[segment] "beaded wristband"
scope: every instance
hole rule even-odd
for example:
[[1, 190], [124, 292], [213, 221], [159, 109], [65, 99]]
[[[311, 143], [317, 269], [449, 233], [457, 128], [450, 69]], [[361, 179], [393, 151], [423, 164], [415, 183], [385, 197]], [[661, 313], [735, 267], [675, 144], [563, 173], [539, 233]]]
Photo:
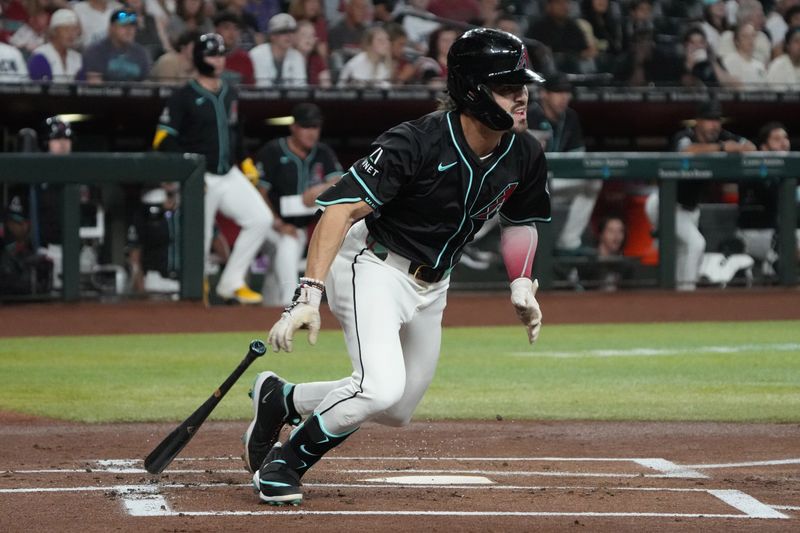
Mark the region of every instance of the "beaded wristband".
[[316, 288], [322, 292], [326, 291], [325, 290], [325, 285], [323, 281], [317, 279], [306, 277], [300, 277], [299, 281], [301, 285], [305, 285]]

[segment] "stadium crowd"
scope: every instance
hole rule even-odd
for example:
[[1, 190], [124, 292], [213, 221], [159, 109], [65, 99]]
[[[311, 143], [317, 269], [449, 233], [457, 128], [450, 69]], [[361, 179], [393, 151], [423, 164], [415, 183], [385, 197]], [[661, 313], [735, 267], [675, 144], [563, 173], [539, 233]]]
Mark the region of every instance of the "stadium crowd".
[[228, 51], [226, 69], [231, 80], [244, 85], [271, 86], [384, 86], [402, 84], [443, 85], [446, 75], [445, 57], [450, 44], [469, 24], [503, 29], [526, 39], [534, 67], [543, 72], [560, 71], [627, 86], [672, 85], [784, 90], [800, 81], [800, 0], [257, 0], [55, 0], [0, 0], [0, 82], [39, 80], [58, 82], [138, 81], [179, 82], [191, 77], [191, 43], [195, 34], [215, 31], [224, 37]]

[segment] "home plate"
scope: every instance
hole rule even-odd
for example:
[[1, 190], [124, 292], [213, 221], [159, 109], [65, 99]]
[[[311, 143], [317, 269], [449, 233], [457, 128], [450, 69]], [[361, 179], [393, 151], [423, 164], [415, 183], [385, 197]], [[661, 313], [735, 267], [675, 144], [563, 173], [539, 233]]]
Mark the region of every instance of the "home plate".
[[477, 485], [494, 484], [494, 482], [487, 478], [482, 476], [464, 476], [450, 475], [430, 476], [401, 476], [374, 478], [363, 480], [364, 482], [379, 483], [386, 483], [416, 485]]

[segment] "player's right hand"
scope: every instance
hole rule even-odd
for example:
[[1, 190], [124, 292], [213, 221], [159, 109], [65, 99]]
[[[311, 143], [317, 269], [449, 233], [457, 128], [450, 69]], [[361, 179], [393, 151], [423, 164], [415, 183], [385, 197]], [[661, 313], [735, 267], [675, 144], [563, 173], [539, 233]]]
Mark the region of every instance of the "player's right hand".
[[529, 341], [532, 345], [538, 338], [542, 323], [542, 315], [540, 307], [535, 297], [538, 289], [538, 279], [533, 281], [525, 277], [514, 279], [510, 285], [511, 291], [511, 300], [519, 319], [525, 325], [528, 335]]
[[293, 337], [295, 332], [300, 329], [309, 329], [308, 341], [313, 346], [317, 340], [321, 323], [319, 308], [323, 291], [319, 288], [301, 283], [296, 290], [292, 304], [284, 310], [279, 320], [274, 324], [269, 333], [268, 342], [275, 352], [282, 351], [291, 352], [293, 348]]

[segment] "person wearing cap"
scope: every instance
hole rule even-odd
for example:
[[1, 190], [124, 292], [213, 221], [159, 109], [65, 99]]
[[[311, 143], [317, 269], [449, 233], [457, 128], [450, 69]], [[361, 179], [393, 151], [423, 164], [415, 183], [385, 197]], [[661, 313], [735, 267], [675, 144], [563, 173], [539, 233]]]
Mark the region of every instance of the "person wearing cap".
[[287, 13], [278, 13], [270, 19], [268, 27], [268, 42], [255, 47], [248, 52], [254, 67], [256, 87], [285, 86], [305, 86], [307, 82], [306, 66], [304, 56], [292, 46], [293, 36], [297, 26], [295, 19]]
[[278, 235], [272, 227], [273, 216], [254, 186], [236, 165], [244, 160], [241, 128], [238, 119], [237, 90], [221, 77], [225, 63], [225, 45], [222, 37], [214, 33], [199, 35], [193, 46], [193, 59], [197, 72], [195, 78], [173, 92], [161, 115], [153, 143], [154, 148], [161, 151], [203, 154], [206, 162], [205, 185], [204, 251], [207, 265], [213, 234], [215, 219], [218, 212], [233, 221], [240, 229], [227, 263], [221, 273], [215, 291], [222, 300], [243, 304], [260, 304], [262, 297], [247, 285], [246, 276], [250, 265], [265, 240], [277, 241]]
[[85, 51], [89, 46], [102, 40], [107, 36], [109, 27], [109, 19], [114, 12], [122, 8], [121, 4], [115, 0], [87, 0], [72, 3], [71, 8], [75, 13], [79, 19], [81, 31], [79, 46], [80, 49]]
[[[540, 142], [547, 153], [559, 152], [580, 153], [585, 151], [583, 135], [578, 115], [569, 105], [572, 98], [572, 86], [567, 76], [559, 72], [548, 76], [539, 91], [539, 100], [531, 105], [528, 112], [528, 123], [532, 133]], [[568, 208], [565, 223], [556, 241], [556, 254], [561, 255], [593, 255], [593, 251], [583, 246], [582, 237], [589, 223], [596, 202], [602, 187], [602, 180], [576, 180], [556, 178], [549, 180], [550, 190], [554, 204], [560, 204]]]
[[[677, 181], [677, 204], [675, 208], [675, 229], [677, 242], [676, 253], [676, 289], [686, 291], [694, 290], [699, 279], [700, 268], [706, 244], [705, 239], [699, 229], [700, 203], [705, 196], [709, 182], [705, 180], [692, 180], [687, 179]], [[747, 139], [722, 128], [722, 108], [718, 101], [712, 99], [697, 106], [694, 116], [694, 124], [678, 132], [673, 139], [673, 151], [692, 154], [699, 153], [742, 153], [756, 150], [755, 145]], [[658, 191], [649, 196], [645, 205], [645, 211], [653, 227], [657, 228], [659, 205]]]
[[343, 174], [342, 168], [333, 150], [327, 145], [319, 141], [323, 118], [319, 107], [311, 103], [301, 103], [294, 108], [288, 136], [267, 142], [257, 153], [255, 159], [260, 178], [260, 186], [275, 217], [273, 226], [280, 235], [271, 258], [271, 270], [267, 275], [262, 293], [266, 305], [286, 306], [292, 301], [301, 261], [306, 249], [308, 228], [318, 220], [315, 202], [318, 196], [336, 182]]
[[238, 14], [228, 11], [222, 11], [213, 18], [215, 30], [223, 38], [226, 50], [224, 77], [231, 83], [235, 85], [253, 85], [255, 81], [253, 64], [248, 53], [240, 46], [242, 21]]
[[87, 83], [142, 81], [147, 78], [151, 67], [151, 62], [147, 51], [139, 44], [135, 42], [137, 27], [137, 16], [134, 12], [125, 10], [117, 10], [112, 13], [107, 37], [91, 46], [86, 51], [84, 55], [84, 68]]
[[72, 10], [63, 8], [56, 11], [50, 18], [47, 43], [35, 49], [28, 61], [28, 70], [31, 79], [64, 83], [73, 81], [82, 67], [82, 56], [75, 48], [79, 37], [80, 29], [78, 17]]
[[343, 0], [343, 5], [345, 16], [330, 28], [328, 35], [328, 46], [332, 56], [332, 63], [337, 56], [339, 66], [359, 52], [364, 34], [370, 21], [370, 12], [371, 4], [370, 0]]

